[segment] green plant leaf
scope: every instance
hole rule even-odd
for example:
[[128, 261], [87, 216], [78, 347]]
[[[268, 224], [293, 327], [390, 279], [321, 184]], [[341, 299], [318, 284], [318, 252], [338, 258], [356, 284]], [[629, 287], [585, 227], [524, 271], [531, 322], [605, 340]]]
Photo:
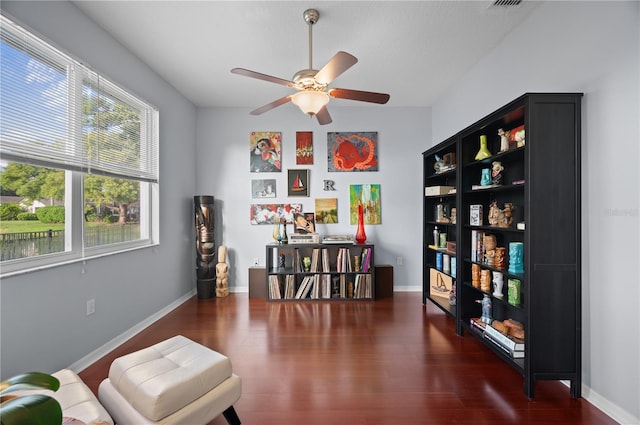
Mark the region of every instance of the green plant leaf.
[[23, 374], [14, 376], [0, 383], [0, 395], [18, 390], [29, 389], [46, 389], [54, 391], [58, 390], [60, 385], [59, 380], [51, 375], [39, 372], [30, 372]]
[[0, 412], [0, 420], [2, 425], [60, 425], [62, 422], [62, 410], [57, 400], [45, 395], [39, 394], [33, 394], [9, 400], [1, 405]]

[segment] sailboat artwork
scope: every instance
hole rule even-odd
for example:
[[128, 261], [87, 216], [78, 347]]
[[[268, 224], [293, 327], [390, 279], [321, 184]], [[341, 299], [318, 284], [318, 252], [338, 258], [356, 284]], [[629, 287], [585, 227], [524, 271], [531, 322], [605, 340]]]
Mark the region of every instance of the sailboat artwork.
[[288, 169], [288, 196], [309, 196], [308, 186], [309, 180], [309, 169]]
[[298, 192], [300, 191], [304, 191], [306, 188], [301, 180], [299, 175], [296, 175], [296, 177], [293, 183], [291, 190], [294, 191]]

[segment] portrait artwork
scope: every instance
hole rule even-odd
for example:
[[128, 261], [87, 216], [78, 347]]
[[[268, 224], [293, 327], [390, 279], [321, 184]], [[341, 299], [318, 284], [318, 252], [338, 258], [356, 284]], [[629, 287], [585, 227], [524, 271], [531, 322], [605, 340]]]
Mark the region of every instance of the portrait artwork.
[[250, 132], [250, 172], [281, 172], [281, 132]]

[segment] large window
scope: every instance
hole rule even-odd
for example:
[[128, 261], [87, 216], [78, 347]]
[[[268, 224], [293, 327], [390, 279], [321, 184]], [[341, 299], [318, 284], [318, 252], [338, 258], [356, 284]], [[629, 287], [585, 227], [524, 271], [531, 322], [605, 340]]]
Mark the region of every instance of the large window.
[[0, 66], [0, 250], [3, 275], [158, 243], [157, 195], [158, 191], [158, 113], [155, 108], [7, 18], [0, 14]]

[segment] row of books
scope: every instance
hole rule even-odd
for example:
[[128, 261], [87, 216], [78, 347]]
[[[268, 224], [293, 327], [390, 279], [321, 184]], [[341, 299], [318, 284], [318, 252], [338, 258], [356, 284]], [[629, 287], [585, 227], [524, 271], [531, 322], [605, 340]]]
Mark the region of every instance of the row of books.
[[482, 322], [480, 318], [471, 318], [470, 321], [471, 327], [482, 333], [484, 339], [490, 342], [495, 346], [500, 349], [506, 354], [512, 358], [525, 358], [525, 344], [523, 340], [516, 339], [509, 335], [505, 335], [490, 325]]
[[356, 275], [354, 281], [347, 281], [346, 275], [335, 276], [315, 274], [305, 276], [296, 290], [295, 287], [295, 275], [284, 275], [284, 290], [282, 292], [280, 275], [269, 275], [269, 299], [329, 299], [333, 297], [340, 298], [373, 298], [372, 275]]

